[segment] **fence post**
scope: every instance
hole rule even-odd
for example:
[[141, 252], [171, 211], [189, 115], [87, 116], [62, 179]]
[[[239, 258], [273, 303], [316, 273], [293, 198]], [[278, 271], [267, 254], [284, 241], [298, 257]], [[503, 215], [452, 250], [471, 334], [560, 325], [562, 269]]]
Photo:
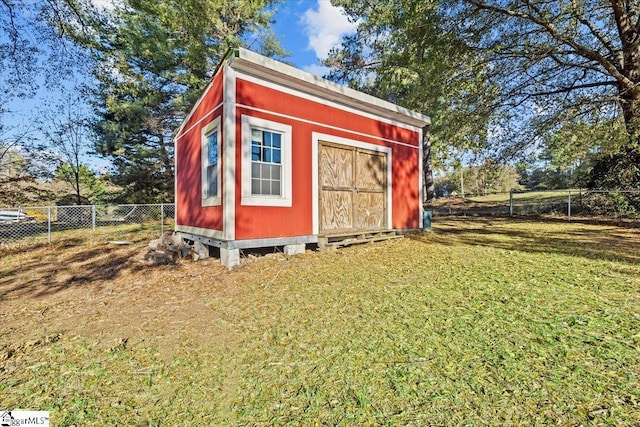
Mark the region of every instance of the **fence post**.
[[513, 189], [510, 189], [509, 205], [509, 210], [510, 216], [513, 216]]
[[568, 219], [570, 222], [571, 218], [571, 191], [569, 191], [568, 198]]
[[96, 205], [92, 205], [92, 231], [95, 232], [96, 228]]
[[51, 206], [48, 206], [48, 242], [50, 245], [51, 241]]
[[165, 235], [164, 234], [164, 203], [161, 203], [160, 208], [161, 206], [161, 236]]

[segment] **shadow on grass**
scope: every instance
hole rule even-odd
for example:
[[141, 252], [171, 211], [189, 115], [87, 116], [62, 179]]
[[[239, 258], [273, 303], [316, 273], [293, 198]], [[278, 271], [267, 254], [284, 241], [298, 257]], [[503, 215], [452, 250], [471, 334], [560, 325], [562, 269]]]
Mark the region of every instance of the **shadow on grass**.
[[419, 233], [408, 235], [411, 239], [428, 243], [436, 242], [445, 245], [464, 244], [486, 246], [508, 250], [532, 253], [555, 253], [564, 255], [584, 257], [595, 260], [608, 260], [640, 265], [640, 229], [626, 224], [603, 223], [591, 220], [581, 220], [569, 222], [565, 219], [547, 218], [530, 219], [506, 218], [493, 218], [489, 219], [450, 217], [444, 218], [440, 217], [434, 221], [434, 232], [429, 234]]
[[41, 244], [11, 252], [5, 251], [1, 255], [9, 267], [0, 270], [0, 301], [10, 298], [28, 295], [35, 297], [45, 297], [72, 287], [100, 288], [105, 282], [127, 273], [141, 273], [159, 267], [140, 262], [140, 256], [145, 253], [145, 243], [150, 239], [145, 235], [131, 238], [131, 245], [114, 245], [106, 242], [91, 244], [86, 237], [70, 237], [53, 244]]

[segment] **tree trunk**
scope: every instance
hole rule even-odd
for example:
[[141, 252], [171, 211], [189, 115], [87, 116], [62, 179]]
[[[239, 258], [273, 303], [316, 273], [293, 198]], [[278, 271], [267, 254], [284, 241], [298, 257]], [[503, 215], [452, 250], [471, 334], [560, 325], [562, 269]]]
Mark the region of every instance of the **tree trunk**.
[[77, 206], [82, 204], [81, 198], [80, 181], [79, 173], [80, 175], [79, 169], [78, 167], [74, 173], [75, 186], [76, 198], [76, 202]]
[[630, 140], [629, 145], [624, 148], [631, 149], [637, 149], [640, 145], [640, 100], [638, 96], [634, 96], [634, 94], [627, 92], [622, 92], [620, 95], [620, 104], [623, 114], [626, 129]]
[[423, 147], [423, 192], [425, 199], [423, 202], [430, 202], [434, 197], [435, 189], [431, 157], [431, 151], [430, 132], [428, 127], [423, 127], [423, 142], [422, 140]]

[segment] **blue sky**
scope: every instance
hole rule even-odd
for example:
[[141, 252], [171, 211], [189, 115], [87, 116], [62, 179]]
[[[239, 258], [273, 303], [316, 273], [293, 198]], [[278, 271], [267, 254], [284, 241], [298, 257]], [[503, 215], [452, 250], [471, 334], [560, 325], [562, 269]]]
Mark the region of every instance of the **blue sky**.
[[[332, 6], [329, 0], [284, 0], [277, 8], [274, 18], [274, 30], [283, 47], [292, 55], [286, 60], [296, 67], [317, 75], [322, 76], [328, 72], [327, 68], [321, 65], [319, 58], [325, 58], [331, 48], [339, 45], [342, 37], [355, 31], [355, 25], [349, 22], [339, 9]], [[2, 121], [6, 125], [17, 134], [21, 132], [24, 123], [32, 122], [37, 115], [39, 110], [45, 103], [61, 99], [64, 95], [60, 93], [49, 92], [41, 86], [35, 97], [27, 99], [14, 99], [5, 105], [9, 109], [8, 113], [3, 114]], [[113, 6], [113, 2], [119, 0], [92, 0], [94, 4], [108, 8]], [[70, 80], [66, 84], [70, 89], [75, 84], [80, 76], [69, 76]], [[101, 166], [107, 162], [93, 158], [90, 163]], [[10, 136], [5, 133], [4, 137]], [[32, 136], [37, 137], [33, 132]]]
[[275, 18], [274, 30], [281, 43], [292, 55], [288, 60], [296, 67], [320, 76], [326, 73], [327, 69], [321, 65], [317, 58], [325, 58], [331, 48], [339, 45], [342, 37], [355, 31], [355, 24], [349, 22], [340, 9], [332, 6], [329, 0], [286, 0], [279, 6]]
[[[287, 58], [288, 62], [299, 68], [317, 75], [322, 76], [328, 71], [326, 67], [322, 66], [318, 58], [325, 58], [331, 48], [339, 45], [342, 36], [355, 31], [355, 25], [349, 22], [340, 9], [332, 6], [329, 0], [284, 0], [277, 8], [274, 18], [274, 30], [281, 43], [291, 56]], [[14, 99], [7, 105], [13, 114], [9, 117], [5, 116], [5, 123], [23, 119], [33, 113], [35, 105], [60, 95], [49, 93], [42, 89], [37, 94], [35, 98], [22, 100]], [[94, 4], [105, 8], [113, 7], [113, 2], [118, 0], [92, 0]], [[79, 76], [70, 76], [69, 86], [73, 86]]]

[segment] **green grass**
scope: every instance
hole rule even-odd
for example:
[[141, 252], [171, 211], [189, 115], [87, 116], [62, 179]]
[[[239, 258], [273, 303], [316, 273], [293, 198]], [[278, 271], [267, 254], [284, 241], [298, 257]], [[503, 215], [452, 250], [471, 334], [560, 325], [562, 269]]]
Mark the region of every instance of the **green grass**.
[[576, 223], [492, 220], [437, 219], [432, 232], [390, 242], [346, 248], [333, 253], [310, 253], [300, 256], [263, 258], [230, 272], [188, 262], [162, 275], [162, 281], [142, 284], [155, 290], [159, 309], [166, 309], [179, 290], [177, 283], [191, 278], [190, 292], [197, 295], [180, 306], [184, 313], [198, 309], [192, 324], [168, 321], [135, 340], [105, 343], [103, 335], [67, 335], [19, 348], [10, 358], [0, 356], [0, 408], [24, 408], [51, 411], [54, 425], [376, 425], [636, 425], [640, 424], [640, 259], [638, 230]]

